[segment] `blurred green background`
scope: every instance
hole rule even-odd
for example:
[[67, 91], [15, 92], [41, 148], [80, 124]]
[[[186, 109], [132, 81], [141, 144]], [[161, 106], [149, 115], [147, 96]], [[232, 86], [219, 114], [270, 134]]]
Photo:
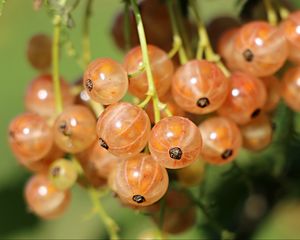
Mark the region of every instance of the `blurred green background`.
[[[28, 212], [23, 197], [23, 190], [26, 180], [30, 175], [26, 170], [19, 166], [10, 151], [7, 141], [7, 127], [10, 120], [24, 110], [23, 97], [27, 84], [38, 74], [29, 64], [26, 60], [25, 51], [27, 42], [32, 35], [38, 33], [46, 33], [51, 34], [52, 30], [51, 20], [44, 9], [37, 12], [32, 9], [32, 0], [7, 0], [0, 21], [0, 70], [1, 74], [0, 103], [1, 108], [0, 123], [0, 151], [1, 155], [0, 166], [0, 238], [7, 239], [19, 238], [38, 239], [108, 239], [100, 220], [96, 217], [86, 221], [85, 217], [92, 208], [87, 193], [79, 187], [74, 187], [72, 204], [64, 216], [56, 220], [48, 221], [42, 221]], [[232, 165], [218, 168], [210, 167], [207, 171], [207, 179], [205, 183], [207, 193], [204, 201], [212, 205], [212, 214], [219, 219], [229, 229], [247, 232], [244, 239], [249, 237], [261, 239], [300, 239], [300, 206], [298, 185], [300, 172], [295, 171], [291, 182], [293, 191], [284, 194], [284, 198], [278, 198], [280, 203], [277, 207], [277, 196], [273, 197], [275, 208], [265, 194], [266, 189], [262, 188], [262, 193], [249, 193], [247, 180], [238, 171], [230, 170]], [[261, 186], [266, 186], [271, 191], [278, 187], [271, 179], [262, 178], [267, 173], [274, 172], [275, 176], [285, 165], [286, 159], [292, 160], [292, 164], [300, 160], [300, 147], [298, 139], [286, 143], [284, 150], [278, 147], [276, 141], [273, 146], [259, 155], [243, 151], [238, 161], [247, 172], [259, 172], [254, 175], [255, 186], [259, 186], [260, 179], [264, 180]], [[118, 10], [123, 8], [120, 0], [94, 0], [93, 13], [91, 20], [91, 39], [92, 57], [109, 57], [122, 61], [123, 54], [114, 46], [109, 32], [113, 17]], [[111, 197], [103, 199], [106, 209], [121, 227], [120, 235], [124, 238], [131, 239], [135, 238], [145, 229], [154, 229], [155, 225], [147, 217], [132, 210], [121, 207], [119, 203]], [[237, 15], [234, 5], [235, 0], [202, 0], [203, 17], [206, 21], [219, 14]], [[176, 238], [210, 239], [216, 237], [212, 232], [206, 219], [199, 210], [198, 224], [190, 230]], [[262, 215], [260, 220], [255, 220], [254, 229], [248, 229], [241, 216], [249, 204], [253, 202], [271, 211]], [[61, 59], [61, 73], [68, 81], [73, 81], [81, 75], [82, 71], [73, 58], [67, 57], [64, 50]], [[76, 49], [80, 55], [81, 23], [85, 0], [82, 0], [74, 14], [76, 26], [71, 32], [71, 39]], [[278, 118], [279, 123], [289, 124], [299, 117], [292, 114], [282, 106]], [[292, 120], [288, 121], [284, 116], [291, 116]], [[299, 164], [295, 164], [295, 170], [300, 169]], [[300, 7], [299, 1], [293, 1]], [[296, 129], [299, 121], [295, 121]], [[279, 126], [279, 131], [284, 131]]]

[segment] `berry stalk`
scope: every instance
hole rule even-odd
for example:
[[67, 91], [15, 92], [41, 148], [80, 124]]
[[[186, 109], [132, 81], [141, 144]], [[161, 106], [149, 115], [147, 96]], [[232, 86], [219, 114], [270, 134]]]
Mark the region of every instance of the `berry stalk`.
[[264, 0], [264, 3], [266, 10], [268, 21], [271, 25], [276, 26], [278, 21], [276, 12], [273, 7], [271, 1], [272, 0]]
[[91, 15], [91, 9], [93, 1], [94, 0], [87, 0], [86, 5], [83, 24], [83, 29], [82, 46], [83, 52], [82, 56], [82, 60], [84, 64], [85, 68], [89, 63], [91, 58], [90, 43], [90, 39], [89, 34], [90, 36], [89, 26], [89, 22]]

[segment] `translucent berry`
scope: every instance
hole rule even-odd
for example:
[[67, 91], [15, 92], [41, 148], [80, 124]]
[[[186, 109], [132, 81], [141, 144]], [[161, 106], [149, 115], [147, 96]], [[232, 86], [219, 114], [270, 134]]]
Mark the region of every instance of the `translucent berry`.
[[273, 111], [277, 106], [279, 102], [280, 98], [280, 83], [277, 77], [273, 76], [270, 76], [266, 77], [260, 78], [265, 87], [267, 92], [267, 97], [266, 102], [263, 108], [264, 111], [269, 112]]
[[254, 118], [258, 116], [266, 101], [266, 90], [263, 84], [259, 79], [245, 73], [239, 72], [233, 72], [230, 78], [231, 84], [230, 94], [228, 94], [226, 100], [218, 111], [220, 115], [227, 117], [233, 120], [239, 124], [245, 124]]
[[229, 88], [229, 83], [228, 79], [224, 76], [223, 72], [213, 63], [203, 60], [192, 60], [178, 68], [173, 78], [172, 86], [172, 90], [173, 96], [177, 104], [184, 110], [193, 113], [199, 114], [203, 114], [208, 113], [214, 111], [219, 108], [224, 101], [227, 95]]
[[285, 38], [281, 31], [278, 30], [278, 28], [273, 26], [266, 22], [260, 21], [256, 21], [243, 25], [245, 26], [241, 27], [235, 38], [234, 45], [234, 52], [236, 60], [237, 68], [238, 69], [251, 74], [255, 76], [268, 76], [274, 73], [282, 67], [287, 58], [288, 50], [288, 46]]
[[25, 198], [28, 205], [31, 211], [35, 214], [42, 218], [47, 219], [51, 219], [56, 218], [62, 215], [66, 210], [69, 205], [71, 195], [69, 191], [62, 191], [55, 188], [51, 183], [46, 176], [39, 174], [40, 175], [35, 175], [30, 178], [26, 185], [25, 190]]
[[23, 113], [12, 120], [9, 126], [9, 143], [12, 150], [14, 154], [19, 161], [26, 162], [31, 162], [36, 161], [44, 157], [50, 150], [52, 146], [53, 141], [53, 137], [52, 130], [48, 125], [45, 119], [38, 115], [33, 113]]
[[97, 132], [99, 139], [99, 144], [113, 154], [117, 156], [123, 157], [135, 155], [139, 153], [147, 144], [150, 131], [150, 121], [145, 111], [138, 107], [129, 103], [121, 102], [109, 106], [101, 115], [98, 120], [97, 125]]
[[72, 187], [76, 181], [77, 177], [77, 170], [73, 162], [69, 160], [63, 159], [57, 159], [56, 161], [51, 164], [49, 171], [49, 178], [51, 182], [57, 189], [62, 190], [66, 190]]
[[118, 196], [126, 203], [134, 205], [143, 206], [147, 206], [152, 204], [160, 199], [164, 195], [167, 190], [168, 186], [168, 175], [166, 169], [161, 166], [160, 164], [153, 160], [149, 154], [139, 154], [132, 157], [126, 159], [122, 161], [118, 165], [116, 170], [115, 181]]
[[182, 117], [175, 116], [171, 117], [165, 118], [159, 122], [153, 127], [149, 140], [149, 149], [154, 160], [158, 161], [164, 167], [173, 169], [182, 168], [191, 164], [196, 160], [200, 152], [202, 145], [202, 141], [200, 133], [196, 125], [188, 119]]
[[203, 146], [201, 154], [202, 159], [212, 164], [224, 164], [229, 162], [233, 160], [237, 155], [240, 148], [242, 144], [242, 138], [241, 133], [238, 127], [232, 120], [222, 117], [213, 117], [209, 118], [200, 124], [199, 127], [201, 134], [203, 142]]
[[[28, 111], [36, 113], [43, 116], [48, 117], [52, 116], [55, 112], [55, 100], [53, 83], [51, 74], [43, 74], [32, 80], [27, 89], [25, 95], [25, 106]], [[73, 104], [75, 98], [74, 97], [71, 92], [71, 86], [65, 81], [61, 77], [60, 82], [61, 91], [62, 93], [63, 107], [67, 107]]]
[[[167, 53], [157, 47], [152, 45], [148, 45], [148, 51], [153, 78], [158, 95], [161, 96], [165, 95], [169, 89], [171, 84], [171, 81], [174, 69], [172, 61], [168, 57]], [[129, 78], [129, 91], [135, 96], [141, 99], [145, 98], [148, 88], [147, 76], [145, 70], [139, 74], [135, 74], [135, 76]], [[126, 71], [130, 74], [138, 72], [143, 64], [141, 48], [138, 46], [129, 51], [125, 57], [124, 64]]]
[[96, 139], [96, 121], [95, 117], [91, 111], [87, 108], [83, 106], [78, 105], [74, 105], [67, 108], [58, 116], [55, 122], [54, 127], [54, 139], [57, 145], [62, 149], [67, 152], [72, 153], [77, 153], [82, 151], [89, 147]]
[[127, 92], [128, 86], [128, 79], [127, 74], [123, 66], [111, 59], [107, 58], [99, 58], [90, 63], [85, 72], [84, 77], [83, 84], [87, 92], [94, 101], [107, 105], [117, 102], [123, 98]]
[[52, 46], [52, 41], [50, 37], [44, 34], [38, 34], [36, 35], [35, 35], [29, 40], [27, 48], [27, 58], [31, 65], [38, 70], [47, 70], [51, 65], [52, 56], [51, 52]]
[[299, 112], [300, 110], [300, 67], [296, 66], [298, 67], [293, 67], [288, 69], [285, 73], [283, 79], [281, 83], [281, 95], [283, 98], [285, 103], [292, 109], [297, 112]]
[[257, 118], [252, 120], [252, 121], [245, 125], [241, 127], [241, 131], [243, 138], [243, 147], [250, 150], [257, 151], [261, 150], [265, 148], [271, 143], [273, 130], [272, 123], [266, 114], [260, 114], [262, 115]]
[[186, 187], [196, 186], [200, 184], [204, 178], [204, 174], [205, 162], [201, 159], [202, 160], [197, 160], [190, 165], [184, 168], [176, 170], [176, 174], [178, 178], [178, 182], [182, 185]]

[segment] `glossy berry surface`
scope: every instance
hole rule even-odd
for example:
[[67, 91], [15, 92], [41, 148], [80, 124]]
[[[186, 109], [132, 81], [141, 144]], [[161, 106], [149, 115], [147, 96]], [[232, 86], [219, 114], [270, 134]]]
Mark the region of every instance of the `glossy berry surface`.
[[104, 111], [100, 116], [97, 123], [97, 132], [99, 139], [99, 144], [113, 154], [117, 156], [123, 157], [135, 155], [139, 153], [146, 145], [149, 137], [150, 129], [150, 121], [145, 111], [138, 107], [129, 103], [122, 102], [111, 105], [107, 108]]
[[95, 117], [91, 111], [87, 108], [83, 106], [78, 105], [74, 105], [67, 108], [58, 116], [55, 122], [54, 127], [54, 139], [56, 144], [62, 149], [67, 152], [72, 153], [77, 153], [87, 148], [95, 141], [96, 137], [96, 121]]
[[[48, 117], [52, 116], [55, 112], [55, 100], [53, 84], [52, 76], [49, 74], [42, 74], [32, 80], [32, 81], [27, 88], [25, 95], [25, 107], [27, 111], [33, 112], [38, 114], [42, 116]], [[63, 107], [67, 107], [73, 104], [74, 101], [74, 97], [71, 92], [71, 87], [66, 81], [61, 78], [60, 81], [60, 85], [62, 93], [62, 97]]]
[[47, 70], [51, 65], [52, 56], [51, 52], [52, 46], [52, 41], [50, 37], [44, 34], [38, 34], [36, 35], [35, 35], [29, 40], [27, 48], [27, 58], [31, 65], [38, 70]]
[[239, 72], [234, 72], [230, 77], [231, 82], [231, 86], [230, 91], [225, 101], [221, 107], [218, 111], [219, 114], [225, 117], [227, 117], [233, 120], [239, 124], [245, 124], [254, 118], [258, 116], [266, 101], [266, 90], [263, 84], [259, 79], [245, 73]]
[[[162, 96], [166, 94], [170, 87], [173, 73], [174, 69], [172, 61], [168, 57], [167, 53], [159, 48], [152, 45], [148, 45], [148, 50], [150, 65], [152, 71], [154, 83], [159, 96]], [[147, 76], [145, 71], [141, 72], [141, 73], [129, 78], [129, 92], [135, 96], [141, 99], [145, 98], [148, 88]], [[126, 70], [129, 74], [136, 73], [141, 67], [143, 62], [141, 48], [139, 47], [135, 47], [125, 55], [124, 64]]]
[[128, 87], [128, 79], [127, 74], [123, 66], [111, 59], [107, 58], [99, 58], [90, 63], [86, 70], [84, 75], [83, 84], [87, 92], [92, 99], [97, 102], [107, 105], [117, 102], [123, 98], [127, 91]]
[[213, 63], [203, 60], [192, 60], [183, 65], [179, 67], [174, 75], [172, 82], [172, 93], [175, 100], [178, 105], [184, 110], [193, 113], [199, 114], [203, 114], [208, 113], [214, 111], [219, 108], [224, 101], [228, 92], [229, 88], [229, 83], [228, 79], [224, 76], [223, 72]]
[[242, 144], [242, 138], [241, 133], [238, 127], [232, 120], [222, 117], [213, 117], [206, 120], [199, 125], [199, 127], [203, 141], [203, 147], [201, 153], [202, 159], [212, 164], [224, 164], [229, 162], [233, 160], [237, 155], [240, 148]]
[[283, 98], [285, 103], [292, 109], [297, 112], [299, 112], [300, 110], [300, 67], [292, 67], [287, 70], [284, 75], [281, 84], [281, 95]]
[[271, 143], [272, 139], [273, 130], [272, 127], [272, 123], [268, 116], [265, 114], [261, 114], [258, 118], [253, 120], [247, 124], [241, 127], [241, 131], [243, 138], [243, 147], [250, 150], [257, 151], [261, 150], [265, 148]]
[[36, 161], [44, 157], [50, 150], [52, 146], [53, 141], [53, 137], [52, 130], [48, 125], [45, 119], [38, 115], [33, 113], [23, 113], [12, 120], [9, 126], [9, 143], [12, 150], [14, 154], [20, 161], [25, 162], [31, 162]]
[[191, 164], [196, 160], [200, 152], [202, 145], [202, 139], [199, 131], [196, 125], [187, 118], [173, 116], [173, 117], [164, 118], [153, 127], [149, 140], [149, 149], [154, 160], [155, 160], [164, 167], [173, 169], [182, 168]]
[[166, 169], [161, 166], [160, 164], [153, 160], [149, 154], [139, 154], [132, 157], [126, 159], [121, 162], [118, 165], [116, 170], [115, 181], [117, 193], [122, 200], [123, 201], [132, 205], [147, 206], [152, 204], [160, 199], [164, 195], [167, 190], [168, 186], [168, 175]]
[[42, 218], [47, 219], [51, 219], [56, 218], [62, 215], [66, 210], [70, 202], [70, 198], [71, 196], [69, 191], [61, 191], [55, 188], [51, 183], [46, 176], [47, 175], [40, 175], [35, 175], [30, 178], [26, 185], [25, 190], [25, 199], [31, 211], [35, 214]]
[[288, 50], [288, 46], [286, 40], [281, 31], [278, 30], [278, 28], [273, 26], [266, 22], [260, 21], [255, 21], [244, 25], [245, 26], [241, 27], [235, 38], [234, 45], [234, 52], [236, 60], [237, 69], [247, 72], [255, 76], [268, 76], [274, 73], [282, 67], [287, 58]]
[[277, 77], [273, 76], [267, 76], [269, 77], [265, 77], [261, 78], [261, 80], [264, 85], [267, 92], [267, 97], [266, 102], [263, 108], [264, 111], [269, 112], [270, 112], [276, 109], [277, 106], [281, 97], [280, 94], [280, 83]]

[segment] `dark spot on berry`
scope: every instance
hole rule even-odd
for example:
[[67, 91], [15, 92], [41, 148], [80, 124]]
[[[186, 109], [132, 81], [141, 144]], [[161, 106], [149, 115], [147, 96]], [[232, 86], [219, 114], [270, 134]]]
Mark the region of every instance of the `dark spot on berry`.
[[210, 103], [209, 99], [205, 97], [201, 98], [200, 97], [197, 101], [197, 106], [201, 108], [203, 108], [207, 107]]
[[90, 91], [93, 89], [93, 84], [92, 80], [88, 79], [85, 84], [86, 88]]
[[145, 198], [141, 195], [134, 195], [132, 198], [132, 200], [138, 203], [142, 203], [145, 202]]
[[51, 171], [51, 175], [55, 177], [59, 176], [60, 170], [60, 168], [58, 167], [54, 167]]
[[101, 138], [99, 138], [99, 140], [100, 146], [108, 150], [109, 148], [109, 147], [105, 141]]
[[255, 118], [260, 114], [261, 110], [262, 109], [257, 108], [259, 109], [254, 110], [252, 114], [251, 113], [251, 118]]
[[232, 156], [233, 152], [233, 150], [231, 149], [226, 149], [221, 155], [222, 159], [226, 160], [227, 159], [231, 156]]
[[174, 147], [170, 149], [169, 152], [169, 156], [174, 159], [176, 160], [180, 160], [182, 156], [182, 154], [183, 154], [181, 149], [178, 147]]
[[59, 129], [62, 134], [66, 136], [70, 136], [71, 135], [71, 131], [69, 129], [66, 121], [62, 121], [59, 125]]
[[271, 125], [272, 130], [275, 131], [277, 127], [277, 124], [274, 122], [272, 122]]
[[251, 50], [249, 49], [247, 49], [243, 52], [243, 56], [246, 61], [251, 62], [253, 60], [254, 56]]

